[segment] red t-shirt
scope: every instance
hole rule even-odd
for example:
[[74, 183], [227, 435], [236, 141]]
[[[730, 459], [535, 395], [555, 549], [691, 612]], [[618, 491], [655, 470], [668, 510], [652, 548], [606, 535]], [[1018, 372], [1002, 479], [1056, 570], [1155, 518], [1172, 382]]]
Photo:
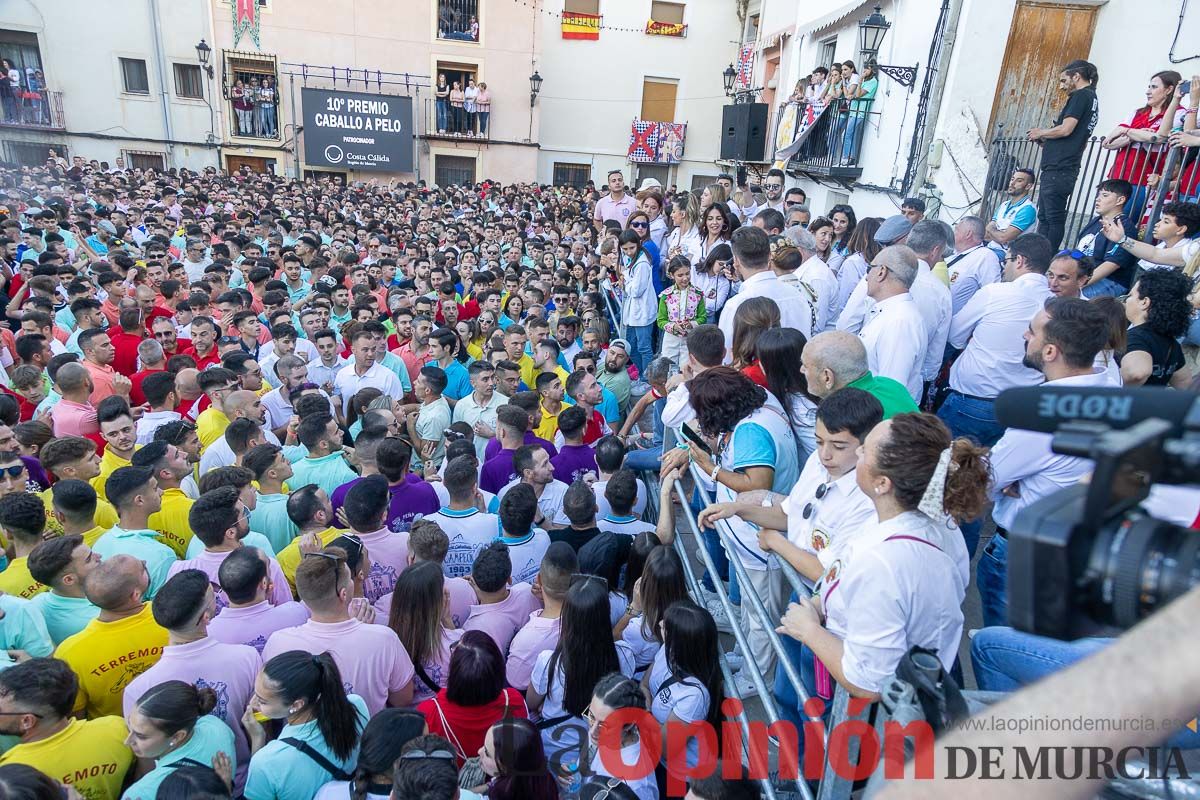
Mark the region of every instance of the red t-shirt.
[[138, 348], [144, 337], [138, 334], [133, 334], [118, 330], [109, 334], [116, 352], [115, 357], [111, 365], [116, 372], [127, 377], [133, 376], [138, 369]]
[[[463, 756], [470, 757], [477, 755], [483, 744], [486, 733], [492, 726], [507, 715], [520, 718], [528, 718], [528, 712], [522, 695], [514, 688], [506, 688], [493, 702], [480, 706], [461, 706], [447, 700], [447, 690], [443, 687], [436, 697], [421, 702], [416, 709], [425, 716], [430, 734], [441, 736], [457, 744], [461, 749], [458, 760], [459, 767], [463, 765]], [[447, 736], [447, 724], [452, 732], [452, 736]]]
[[130, 394], [130, 401], [132, 405], [137, 406], [141, 405], [147, 401], [142, 391], [142, 383], [148, 375], [165, 371], [164, 369], [156, 369], [154, 370], [142, 370], [131, 376], [131, 382], [132, 386]]
[[190, 345], [185, 349], [181, 347], [177, 348], [177, 354], [183, 354], [192, 356], [196, 360], [198, 369], [203, 370], [206, 365], [213, 364], [219, 364], [220, 360], [218, 352], [218, 348], [214, 346], [207, 356], [202, 358], [196, 351], [194, 347]]
[[600, 412], [593, 410], [585, 425], [583, 437], [583, 443], [587, 445], [591, 445], [604, 436], [605, 421]]
[[[1122, 148], [1118, 151], [1108, 178], [1113, 179], [1125, 179], [1135, 186], [1146, 186], [1148, 175], [1161, 173], [1161, 168], [1166, 152], [1165, 146], [1154, 146], [1152, 151], [1146, 143], [1134, 143]], [[1152, 116], [1149, 108], [1141, 108], [1124, 124], [1129, 128], [1142, 130], [1151, 129], [1157, 130], [1162, 122], [1163, 114]]]
[[761, 387], [767, 390], [768, 386], [765, 374], [757, 361], [741, 370], [743, 375]]

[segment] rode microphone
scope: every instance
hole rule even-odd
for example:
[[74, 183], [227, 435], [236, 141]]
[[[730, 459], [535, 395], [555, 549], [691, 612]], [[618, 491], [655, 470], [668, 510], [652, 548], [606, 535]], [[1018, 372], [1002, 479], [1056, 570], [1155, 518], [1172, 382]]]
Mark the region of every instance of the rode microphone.
[[1146, 419], [1157, 418], [1171, 424], [1171, 431], [1166, 435], [1174, 437], [1182, 435], [1185, 429], [1200, 430], [1200, 400], [1195, 393], [1158, 388], [1136, 387], [1131, 388], [1109, 387], [1040, 386], [1008, 389], [1000, 393], [995, 403], [996, 420], [1003, 426], [1053, 434], [1066, 423], [1079, 422], [1099, 423], [1116, 430], [1127, 429]]

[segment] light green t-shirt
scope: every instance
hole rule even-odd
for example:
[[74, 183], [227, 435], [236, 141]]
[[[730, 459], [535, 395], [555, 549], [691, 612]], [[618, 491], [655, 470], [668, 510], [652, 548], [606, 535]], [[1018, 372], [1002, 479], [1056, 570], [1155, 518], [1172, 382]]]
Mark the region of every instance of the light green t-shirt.
[[156, 760], [155, 768], [127, 789], [120, 800], [155, 800], [159, 786], [177, 768], [185, 765], [210, 767], [216, 752], [224, 752], [230, 760], [232, 767], [236, 771], [236, 751], [233, 732], [224, 721], [210, 714], [198, 718], [191, 737], [181, 746]]

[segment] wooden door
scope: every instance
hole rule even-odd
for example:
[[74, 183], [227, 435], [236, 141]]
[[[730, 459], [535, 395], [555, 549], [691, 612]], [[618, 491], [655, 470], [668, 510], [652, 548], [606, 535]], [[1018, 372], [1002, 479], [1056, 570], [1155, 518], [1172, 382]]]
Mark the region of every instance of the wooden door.
[[227, 170], [231, 173], [241, 170], [244, 167], [249, 167], [253, 173], [264, 174], [269, 172], [266, 158], [230, 154], [226, 156], [227, 164]]
[[1058, 78], [1063, 66], [1076, 59], [1088, 59], [1098, 10], [1096, 6], [1032, 0], [1017, 0], [990, 119], [988, 140], [999, 134], [998, 124], [1003, 123], [1003, 136], [1023, 136], [1030, 127], [1049, 127], [1066, 100], [1058, 88]]

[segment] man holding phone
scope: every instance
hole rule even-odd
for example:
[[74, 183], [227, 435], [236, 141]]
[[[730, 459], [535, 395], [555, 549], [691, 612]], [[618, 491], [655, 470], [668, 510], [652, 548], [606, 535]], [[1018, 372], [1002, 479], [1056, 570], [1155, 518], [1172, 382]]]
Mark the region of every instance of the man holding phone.
[[1076, 249], [1092, 260], [1097, 265], [1082, 292], [1084, 297], [1090, 299], [1099, 296], [1120, 296], [1126, 294], [1131, 285], [1137, 264], [1135, 256], [1106, 237], [1103, 223], [1119, 224], [1127, 236], [1134, 239], [1138, 238], [1136, 221], [1125, 216], [1121, 211], [1134, 190], [1128, 181], [1117, 179], [1110, 179], [1099, 183], [1094, 207], [1097, 215], [1081, 232]]

